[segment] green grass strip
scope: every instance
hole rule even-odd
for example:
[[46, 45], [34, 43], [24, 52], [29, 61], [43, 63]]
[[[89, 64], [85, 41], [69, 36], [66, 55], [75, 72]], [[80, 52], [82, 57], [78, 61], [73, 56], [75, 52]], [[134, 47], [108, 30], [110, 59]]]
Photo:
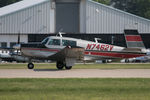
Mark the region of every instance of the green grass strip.
[[78, 79], [0, 79], [0, 100], [150, 100], [150, 79], [134, 79], [136, 78], [130, 79], [116, 79], [106, 78], [102, 79], [96, 78], [84, 79], [80, 78]]
[[[117, 63], [119, 64], [113, 63], [109, 63], [111, 64], [75, 64], [77, 65], [73, 66], [73, 69], [150, 69], [150, 63], [146, 63], [132, 64], [123, 64]], [[11, 63], [7, 63], [9, 64], [0, 64], [0, 69], [27, 69], [27, 63], [21, 64], [17, 63], [19, 64], [13, 63], [15, 64]], [[56, 69], [56, 64], [42, 63], [44, 64], [36, 63], [35, 64], [35, 69]]]

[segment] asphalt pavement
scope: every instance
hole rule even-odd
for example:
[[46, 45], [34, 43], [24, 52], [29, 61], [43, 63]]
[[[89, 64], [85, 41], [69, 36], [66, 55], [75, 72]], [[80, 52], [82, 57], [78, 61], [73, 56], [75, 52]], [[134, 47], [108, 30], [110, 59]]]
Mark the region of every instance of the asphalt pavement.
[[66, 70], [44, 69], [35, 69], [31, 70], [27, 69], [0, 69], [0, 78], [150, 78], [150, 69], [78, 69]]

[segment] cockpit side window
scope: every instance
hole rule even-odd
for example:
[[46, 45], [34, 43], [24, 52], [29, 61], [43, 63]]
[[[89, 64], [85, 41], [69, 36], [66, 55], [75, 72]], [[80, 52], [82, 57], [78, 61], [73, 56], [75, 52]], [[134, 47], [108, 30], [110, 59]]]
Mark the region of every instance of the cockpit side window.
[[49, 45], [60, 45], [60, 40], [58, 39], [51, 39], [48, 44]]
[[46, 44], [48, 42], [49, 38], [47, 38], [43, 40], [42, 43], [42, 44]]
[[76, 46], [76, 41], [66, 40], [62, 40], [62, 45], [65, 46]]

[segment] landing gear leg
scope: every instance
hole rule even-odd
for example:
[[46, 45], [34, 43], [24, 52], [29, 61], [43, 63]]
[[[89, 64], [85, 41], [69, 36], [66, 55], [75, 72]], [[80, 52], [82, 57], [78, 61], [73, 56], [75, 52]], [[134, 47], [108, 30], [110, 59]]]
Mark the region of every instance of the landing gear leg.
[[28, 69], [33, 69], [34, 68], [34, 64], [32, 63], [28, 63], [28, 67], [27, 65]]
[[64, 63], [62, 62], [57, 61], [56, 67], [58, 68], [56, 69], [62, 70], [64, 67]]

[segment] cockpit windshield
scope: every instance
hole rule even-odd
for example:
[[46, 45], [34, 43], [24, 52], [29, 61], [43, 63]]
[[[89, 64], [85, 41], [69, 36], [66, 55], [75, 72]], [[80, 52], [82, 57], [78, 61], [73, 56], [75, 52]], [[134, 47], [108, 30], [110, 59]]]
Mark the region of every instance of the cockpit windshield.
[[77, 45], [76, 41], [68, 40], [62, 40], [62, 45], [65, 46], [76, 46]]
[[49, 45], [60, 45], [60, 39], [51, 39], [48, 44]]
[[44, 43], [44, 45], [48, 42], [49, 38], [45, 38], [42, 42], [43, 45]]

